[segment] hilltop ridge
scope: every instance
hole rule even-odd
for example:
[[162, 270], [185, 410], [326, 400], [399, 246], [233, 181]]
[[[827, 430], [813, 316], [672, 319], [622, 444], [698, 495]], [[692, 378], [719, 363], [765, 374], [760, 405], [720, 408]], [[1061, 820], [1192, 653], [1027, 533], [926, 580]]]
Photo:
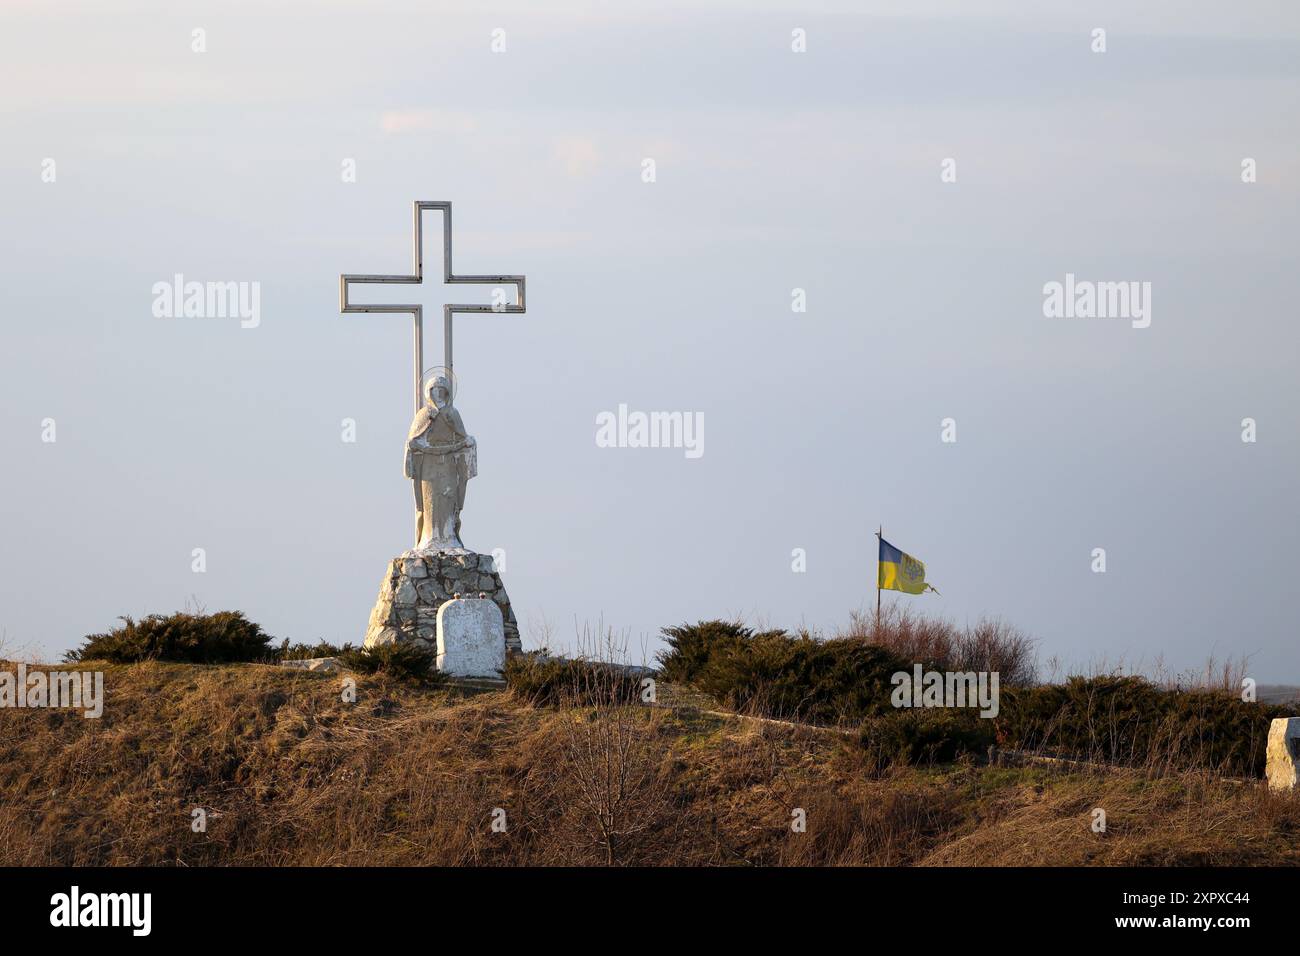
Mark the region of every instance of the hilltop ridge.
[[[87, 865], [478, 865], [556, 864], [743, 865], [1300, 864], [1300, 801], [1268, 794], [1261, 783], [1234, 783], [1205, 774], [1150, 776], [1139, 770], [988, 766], [966, 759], [952, 764], [879, 770], [841, 733], [707, 712], [693, 697], [662, 684], [662, 707], [630, 707], [594, 714], [588, 708], [531, 706], [508, 690], [471, 694], [406, 684], [381, 675], [356, 675], [356, 703], [341, 700], [339, 676], [254, 664], [207, 665], [148, 663], [103, 666], [107, 698], [102, 719], [62, 711], [0, 710], [0, 863]], [[1105, 807], [1109, 826], [1102, 835], [1089, 827], [1094, 807]], [[795, 811], [804, 811], [805, 832], [791, 828]], [[601, 776], [612, 760], [618, 779]]]

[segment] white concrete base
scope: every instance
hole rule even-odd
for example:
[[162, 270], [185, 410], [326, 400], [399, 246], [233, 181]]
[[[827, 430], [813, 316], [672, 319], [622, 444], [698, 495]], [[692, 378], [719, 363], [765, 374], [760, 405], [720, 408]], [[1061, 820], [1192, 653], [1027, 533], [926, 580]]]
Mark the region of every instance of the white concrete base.
[[1268, 740], [1266, 773], [1270, 790], [1296, 791], [1300, 778], [1300, 717], [1272, 719]]
[[498, 678], [505, 665], [506, 647], [503, 617], [497, 603], [489, 599], [466, 598], [446, 601], [438, 608], [436, 620], [437, 649], [436, 666], [438, 670], [452, 677]]

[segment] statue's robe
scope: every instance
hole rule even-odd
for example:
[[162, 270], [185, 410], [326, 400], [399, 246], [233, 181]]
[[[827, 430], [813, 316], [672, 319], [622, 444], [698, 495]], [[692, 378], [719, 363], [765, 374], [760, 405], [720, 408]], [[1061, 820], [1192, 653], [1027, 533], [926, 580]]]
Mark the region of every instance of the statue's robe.
[[[467, 480], [476, 475], [476, 442], [467, 433], [457, 410], [449, 405], [440, 409], [431, 403], [426, 403], [417, 413], [409, 431], [404, 471], [407, 477], [414, 480], [417, 509], [420, 513], [420, 548], [463, 548], [459, 538], [460, 512], [463, 507]], [[411, 449], [410, 443], [417, 440], [428, 446]]]

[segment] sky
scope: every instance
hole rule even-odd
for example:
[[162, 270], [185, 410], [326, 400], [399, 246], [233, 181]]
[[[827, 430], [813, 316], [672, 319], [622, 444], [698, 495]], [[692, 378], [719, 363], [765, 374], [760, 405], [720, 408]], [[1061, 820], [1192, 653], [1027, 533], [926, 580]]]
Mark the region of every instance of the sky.
[[[1300, 648], [1290, 600], [1299, 571], [1296, 236], [1300, 213], [1300, 9], [1290, 2], [1006, 2], [539, 4], [377, 2], [66, 3], [8, 0], [0, 10], [0, 271], [6, 308], [0, 338], [0, 637], [49, 660], [117, 619], [191, 607], [242, 610], [277, 638], [360, 642], [387, 562], [412, 544], [412, 493], [400, 467], [411, 411], [411, 319], [338, 313], [339, 274], [409, 272], [413, 200], [454, 201], [456, 272], [527, 275], [527, 313], [456, 317], [457, 406], [480, 451], [462, 520], [468, 548], [504, 552], [504, 578], [528, 647], [569, 643], [584, 628], [614, 628], [637, 658], [657, 651], [661, 627], [720, 616], [829, 634], [875, 602], [875, 531], [924, 562], [938, 593], [885, 599], [965, 625], [990, 616], [1020, 627], [1066, 667], [1200, 668], [1208, 657], [1243, 659], [1258, 682], [1300, 682]], [[1147, 319], [1045, 316], [1045, 285], [1067, 278], [1149, 288]], [[600, 446], [596, 421], [619, 410], [677, 412], [703, 423], [699, 450]], [[258, 318], [158, 316], [155, 287], [176, 277], [259, 289]], [[441, 362], [441, 284], [428, 282], [425, 366]], [[439, 220], [424, 221], [431, 272], [438, 273]]]

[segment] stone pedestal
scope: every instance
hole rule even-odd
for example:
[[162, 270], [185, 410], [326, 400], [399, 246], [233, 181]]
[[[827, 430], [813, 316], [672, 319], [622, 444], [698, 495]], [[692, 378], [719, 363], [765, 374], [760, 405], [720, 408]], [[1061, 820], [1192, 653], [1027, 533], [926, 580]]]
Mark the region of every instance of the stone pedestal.
[[1273, 790], [1297, 792], [1300, 788], [1300, 717], [1272, 719], [1268, 738], [1266, 772], [1269, 788]]
[[487, 599], [461, 599], [444, 602], [437, 612], [437, 670], [451, 677], [499, 679], [506, 660], [506, 649], [502, 615], [496, 603]]
[[500, 576], [495, 570], [492, 557], [458, 549], [432, 552], [409, 551], [391, 561], [381, 583], [378, 599], [371, 615], [364, 642], [366, 647], [392, 643], [416, 643], [437, 654], [437, 620], [439, 609], [457, 594], [464, 598], [478, 598], [481, 593], [500, 610], [507, 654], [520, 653], [521, 647], [518, 626]]

